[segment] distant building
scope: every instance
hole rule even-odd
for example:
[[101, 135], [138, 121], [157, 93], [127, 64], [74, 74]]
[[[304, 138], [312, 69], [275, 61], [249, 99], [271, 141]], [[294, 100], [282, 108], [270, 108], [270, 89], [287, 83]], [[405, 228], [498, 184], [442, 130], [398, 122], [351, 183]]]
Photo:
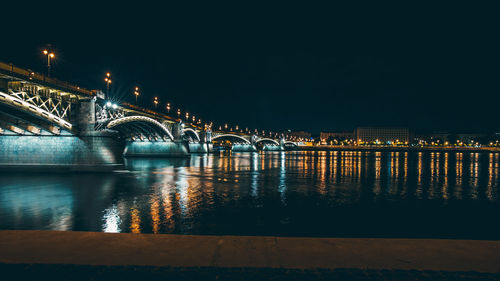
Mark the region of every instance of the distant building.
[[422, 140], [428, 142], [439, 141], [443, 143], [449, 141], [450, 141], [450, 137], [453, 135], [450, 132], [446, 131], [436, 131], [438, 132], [424, 133], [416, 133], [414, 137], [418, 140]]
[[475, 133], [461, 133], [457, 134], [457, 140], [458, 140], [464, 143], [469, 143], [474, 141], [477, 142], [480, 140], [481, 140], [486, 137], [487, 137], [487, 134]]
[[399, 141], [402, 142], [410, 142], [411, 139], [410, 134], [410, 130], [407, 128], [380, 127], [379, 127], [360, 127], [356, 129], [356, 140], [363, 142], [373, 142], [378, 141], [382, 143]]
[[329, 139], [330, 138], [342, 140], [347, 139], [347, 140], [352, 139], [354, 139], [354, 132], [352, 131], [340, 131], [338, 132], [321, 132], [320, 135], [320, 139], [323, 141], [325, 141]]
[[311, 134], [310, 132], [302, 131], [293, 131], [288, 133], [288, 135], [292, 137], [305, 139], [309, 139], [311, 138]]

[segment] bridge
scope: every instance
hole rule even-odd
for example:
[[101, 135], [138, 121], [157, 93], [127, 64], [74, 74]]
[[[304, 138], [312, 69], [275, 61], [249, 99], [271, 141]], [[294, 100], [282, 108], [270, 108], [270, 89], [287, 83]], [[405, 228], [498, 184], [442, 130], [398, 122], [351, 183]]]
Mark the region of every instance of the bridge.
[[12, 65], [0, 62], [0, 167], [29, 167], [33, 166], [59, 169], [64, 168], [81, 170], [86, 168], [91, 169], [115, 168], [123, 163], [123, 157], [154, 157], [187, 156], [192, 153], [208, 153], [214, 150], [214, 146], [235, 151], [282, 150], [287, 146], [294, 146], [295, 143], [281, 139], [267, 138], [248, 134], [220, 131], [213, 131], [209, 128], [201, 128], [195, 124], [185, 123], [180, 119], [127, 103], [114, 103], [107, 101], [104, 93], [97, 90], [89, 90]]

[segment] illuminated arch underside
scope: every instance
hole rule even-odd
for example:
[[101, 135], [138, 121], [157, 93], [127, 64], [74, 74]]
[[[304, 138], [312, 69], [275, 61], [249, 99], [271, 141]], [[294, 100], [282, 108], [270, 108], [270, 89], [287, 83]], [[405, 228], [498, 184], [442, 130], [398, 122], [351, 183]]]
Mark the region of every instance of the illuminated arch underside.
[[237, 135], [227, 134], [222, 134], [224, 135], [219, 135], [215, 137], [212, 138], [212, 140], [218, 139], [221, 138], [236, 138], [241, 140], [245, 143], [247, 144], [251, 144], [252, 143], [248, 140], [242, 137]]
[[188, 132], [195, 136], [196, 140], [199, 142], [200, 142], [200, 138], [198, 133], [194, 130], [190, 128], [186, 128], [182, 130], [185, 132]]
[[108, 123], [107, 128], [112, 129], [112, 128], [122, 132], [128, 135], [142, 135], [147, 137], [151, 137], [151, 136], [163, 138], [166, 135], [170, 140], [174, 140], [174, 139], [169, 129], [159, 122], [151, 118], [144, 116], [128, 116], [126, 117], [120, 118], [112, 121]]
[[275, 140], [267, 138], [263, 138], [258, 140], [257, 139], [256, 144], [260, 142], [271, 142], [279, 146], [280, 145], [279, 142], [278, 142]]

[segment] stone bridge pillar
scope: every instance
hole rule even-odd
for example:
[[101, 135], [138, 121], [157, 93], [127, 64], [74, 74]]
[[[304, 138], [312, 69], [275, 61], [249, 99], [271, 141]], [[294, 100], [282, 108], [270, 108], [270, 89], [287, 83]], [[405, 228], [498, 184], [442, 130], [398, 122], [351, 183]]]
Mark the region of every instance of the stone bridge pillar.
[[203, 143], [211, 143], [212, 141], [212, 132], [209, 130], [198, 133], [200, 137], [200, 142]]
[[256, 135], [253, 135], [250, 137], [250, 141], [251, 145], [255, 145], [256, 141], [257, 143], [258, 137]]
[[77, 109], [72, 117], [76, 122], [74, 122], [77, 128], [78, 134], [83, 135], [92, 134], [95, 130], [96, 119], [95, 108], [95, 98], [91, 98], [84, 100], [80, 100], [80, 102]]
[[[197, 145], [201, 147], [197, 150], [193, 150], [198, 152], [207, 153], [213, 151], [212, 136], [212, 132], [209, 130], [208, 130], [206, 131], [199, 132], [200, 141], [201, 142]], [[191, 146], [195, 146], [195, 144], [190, 144]]]
[[183, 134], [184, 124], [181, 122], [177, 122], [179, 123], [175, 123], [172, 127], [172, 134], [174, 138], [174, 142], [179, 142], [183, 141]]

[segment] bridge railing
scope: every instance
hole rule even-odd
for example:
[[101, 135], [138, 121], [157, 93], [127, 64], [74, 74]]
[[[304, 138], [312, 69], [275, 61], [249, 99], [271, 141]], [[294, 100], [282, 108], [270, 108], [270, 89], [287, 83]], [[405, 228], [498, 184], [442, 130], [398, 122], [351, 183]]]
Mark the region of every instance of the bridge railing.
[[57, 79], [48, 77], [42, 74], [36, 73], [32, 71], [17, 67], [12, 64], [8, 64], [0, 61], [0, 70], [6, 74], [9, 74], [28, 81], [40, 82], [58, 87], [59, 88], [71, 91], [76, 93], [85, 95], [94, 96], [93, 91], [79, 87], [74, 85], [67, 82], [61, 81]]

